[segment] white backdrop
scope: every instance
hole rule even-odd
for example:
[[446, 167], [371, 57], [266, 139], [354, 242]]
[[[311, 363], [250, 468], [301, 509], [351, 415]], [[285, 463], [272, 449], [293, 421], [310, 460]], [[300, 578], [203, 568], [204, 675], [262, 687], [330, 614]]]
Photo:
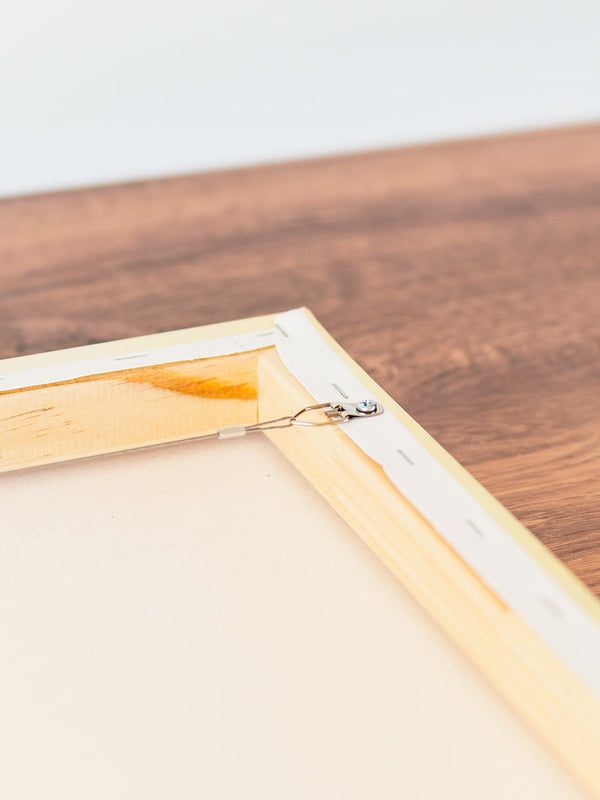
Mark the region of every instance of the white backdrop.
[[596, 0], [503, 0], [483, 3], [477, 0], [368, 0], [277, 0], [224, 0], [209, 3], [198, 0], [105, 0], [101, 4], [76, 0], [20, 0], [3, 8], [0, 30], [1, 196], [102, 182], [518, 129], [600, 119], [600, 3]]

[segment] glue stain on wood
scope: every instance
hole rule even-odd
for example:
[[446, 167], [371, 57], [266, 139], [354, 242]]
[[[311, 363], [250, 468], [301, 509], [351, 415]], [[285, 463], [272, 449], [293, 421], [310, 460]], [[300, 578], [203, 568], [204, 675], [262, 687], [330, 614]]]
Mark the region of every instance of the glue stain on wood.
[[[146, 384], [161, 389], [199, 397], [219, 399], [257, 400], [258, 390], [255, 368], [248, 369], [248, 362], [242, 356], [253, 356], [250, 363], [255, 364], [256, 355], [255, 351], [247, 353], [155, 365], [125, 369], [73, 378], [68, 380], [19, 388], [0, 392], [0, 397], [39, 390], [51, 387], [68, 386], [83, 383], [117, 381], [124, 383]], [[218, 360], [219, 367], [218, 373], [215, 377], [214, 363]], [[14, 415], [33, 413], [29, 409]], [[9, 419], [0, 414], [0, 421]], [[52, 408], [42, 408], [38, 411], [48, 411]], [[211, 374], [204, 378], [208, 370]]]
[[148, 384], [156, 388], [177, 392], [182, 394], [215, 399], [228, 399], [255, 400], [257, 396], [257, 381], [234, 381], [217, 377], [202, 378], [195, 372], [188, 372], [188, 365], [195, 362], [185, 362], [181, 364], [162, 365], [142, 368], [127, 371], [125, 382], [140, 384]]

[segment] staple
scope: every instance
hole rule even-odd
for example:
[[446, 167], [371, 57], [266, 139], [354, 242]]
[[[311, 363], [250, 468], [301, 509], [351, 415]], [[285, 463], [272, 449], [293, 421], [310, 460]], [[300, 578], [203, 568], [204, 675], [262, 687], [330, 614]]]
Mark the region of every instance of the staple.
[[127, 355], [115, 357], [113, 359], [114, 361], [129, 360], [131, 359], [147, 357], [149, 353], [140, 353], [142, 354], [137, 354]]
[[415, 462], [401, 449], [400, 448], [396, 448], [397, 453], [403, 457], [410, 466], [414, 466]]
[[261, 332], [257, 334], [257, 337], [263, 337], [272, 336], [274, 335], [274, 331], [272, 330], [267, 331]]
[[335, 383], [331, 383], [332, 387], [345, 399], [348, 399], [348, 395]]
[[465, 520], [466, 523], [478, 536], [483, 537], [484, 533], [479, 526], [476, 525], [471, 519], [467, 518]]
[[282, 327], [280, 323], [276, 322], [274, 327], [286, 338], [290, 338], [289, 335], [286, 330]]
[[547, 596], [543, 595], [540, 599], [542, 603], [545, 607], [554, 617], [559, 618], [563, 616], [563, 611], [561, 608], [554, 600]]

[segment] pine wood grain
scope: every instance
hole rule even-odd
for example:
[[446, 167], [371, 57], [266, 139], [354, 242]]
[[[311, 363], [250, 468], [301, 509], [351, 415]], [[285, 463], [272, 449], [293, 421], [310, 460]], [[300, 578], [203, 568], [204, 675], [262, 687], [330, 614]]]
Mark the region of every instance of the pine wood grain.
[[340, 343], [378, 382], [600, 596], [600, 126], [585, 127], [272, 166], [4, 201], [0, 203], [0, 358], [142, 334], [307, 305]]
[[258, 406], [257, 352], [251, 351], [238, 354], [125, 369], [48, 384], [0, 392], [0, 472], [170, 442], [188, 439], [214, 432], [219, 427], [256, 423]]

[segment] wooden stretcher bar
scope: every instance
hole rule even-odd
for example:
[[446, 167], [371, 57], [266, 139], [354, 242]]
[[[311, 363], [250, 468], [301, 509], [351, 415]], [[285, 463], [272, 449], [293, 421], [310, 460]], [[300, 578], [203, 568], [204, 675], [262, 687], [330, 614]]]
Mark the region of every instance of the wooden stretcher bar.
[[[469, 567], [395, 487], [379, 465], [370, 459], [338, 426], [299, 428], [271, 432], [267, 435], [421, 603], [512, 706], [574, 772], [594, 795], [600, 798], [600, 700]], [[115, 359], [114, 370], [3, 390], [0, 381], [0, 471], [9, 471], [194, 438], [231, 425], [246, 425], [292, 413], [315, 400], [287, 368], [273, 345], [223, 355], [127, 367], [128, 354], [184, 343], [257, 333], [274, 327], [275, 316], [269, 316], [0, 362], [0, 375], [4, 376], [108, 357]], [[413, 421], [409, 420], [413, 432], [443, 464], [582, 606], [586, 612], [598, 618], [598, 604], [588, 591], [462, 468]], [[377, 386], [305, 312], [386, 411], [407, 422], [407, 414]]]

